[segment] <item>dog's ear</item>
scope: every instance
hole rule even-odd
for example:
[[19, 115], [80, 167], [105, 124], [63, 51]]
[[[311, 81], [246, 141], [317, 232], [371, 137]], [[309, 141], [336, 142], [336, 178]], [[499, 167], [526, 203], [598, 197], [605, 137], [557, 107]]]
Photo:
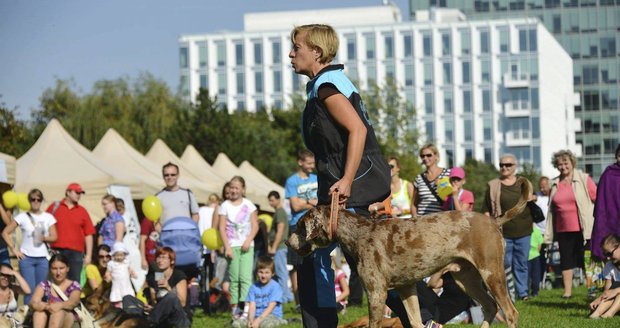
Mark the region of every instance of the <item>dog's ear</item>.
[[323, 205], [309, 210], [307, 214], [309, 217], [305, 222], [305, 226], [307, 234], [306, 241], [313, 240], [322, 234], [327, 232], [326, 227], [329, 221], [330, 210], [328, 206]]

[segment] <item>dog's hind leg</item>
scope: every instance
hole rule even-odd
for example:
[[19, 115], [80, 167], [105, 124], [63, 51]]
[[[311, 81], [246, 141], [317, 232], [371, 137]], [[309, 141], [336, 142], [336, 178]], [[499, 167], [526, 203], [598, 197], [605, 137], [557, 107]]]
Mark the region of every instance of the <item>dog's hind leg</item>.
[[416, 328], [420, 327], [424, 327], [421, 317], [419, 304], [415, 282], [412, 286], [400, 287], [396, 289], [401, 299], [406, 310], [409, 321], [412, 327]]
[[484, 285], [483, 279], [478, 271], [474, 266], [467, 262], [467, 264], [461, 264], [461, 270], [457, 272], [450, 272], [459, 287], [467, 294], [474, 299], [479, 302], [482, 307], [484, 318], [484, 320], [481, 326], [487, 328], [493, 320], [497, 312], [497, 305], [495, 301], [487, 291]]
[[[507, 287], [506, 278], [503, 270], [499, 271], [492, 271], [488, 273], [486, 277], [482, 275], [492, 295], [494, 296], [497, 303], [503, 311], [505, 316], [508, 327], [513, 328], [517, 327], [519, 314], [509, 296]], [[503, 264], [498, 266], [503, 268]]]

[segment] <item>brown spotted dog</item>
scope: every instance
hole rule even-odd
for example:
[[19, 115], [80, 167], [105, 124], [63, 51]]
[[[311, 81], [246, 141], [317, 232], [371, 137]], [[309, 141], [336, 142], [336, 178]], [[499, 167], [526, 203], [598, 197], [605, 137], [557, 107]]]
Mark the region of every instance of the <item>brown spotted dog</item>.
[[389, 219], [374, 221], [348, 211], [339, 211], [337, 231], [332, 241], [329, 234], [330, 218], [330, 206], [319, 206], [308, 211], [297, 225], [297, 229], [286, 242], [302, 256], [306, 256], [317, 248], [326, 247], [335, 241], [357, 261], [358, 272], [368, 294], [369, 328], [380, 328], [388, 289], [395, 288], [399, 294], [407, 311], [409, 321], [413, 327], [423, 327], [415, 286], [416, 282], [439, 271], [451, 271], [456, 282], [466, 293], [482, 305], [484, 317], [481, 327], [488, 327], [495, 317], [499, 306], [504, 312], [508, 327], [517, 327], [518, 313], [509, 297], [504, 270], [504, 241], [501, 231], [501, 226], [523, 211], [527, 204], [532, 188], [526, 178], [519, 178], [518, 182], [521, 187], [521, 198], [515, 206], [496, 219], [475, 212], [459, 211], [440, 212], [412, 219]]

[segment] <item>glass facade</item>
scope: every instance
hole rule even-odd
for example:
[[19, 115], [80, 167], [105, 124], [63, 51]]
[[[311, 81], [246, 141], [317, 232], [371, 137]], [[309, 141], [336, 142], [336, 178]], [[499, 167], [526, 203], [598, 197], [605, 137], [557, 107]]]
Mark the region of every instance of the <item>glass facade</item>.
[[[576, 142], [582, 146], [584, 157], [578, 161], [578, 165], [597, 178], [606, 166], [614, 161], [614, 146], [620, 142], [620, 132], [617, 121], [620, 111], [618, 104], [618, 95], [620, 91], [618, 76], [620, 69], [620, 50], [618, 46], [620, 42], [620, 1], [615, 0], [453, 0], [409, 0], [409, 6], [413, 20], [416, 10], [426, 10], [432, 7], [459, 8], [470, 20], [530, 17], [537, 17], [555, 37], [573, 59], [573, 68], [575, 92], [580, 93], [581, 105], [575, 108], [575, 116], [581, 120], [581, 131], [576, 133]], [[518, 37], [518, 53], [537, 51], [538, 41], [534, 30], [519, 29], [518, 33], [511, 36]], [[499, 45], [500, 53], [508, 53], [512, 50], [508, 48], [510, 35], [507, 31], [499, 34]], [[470, 40], [461, 34], [461, 54], [468, 54], [471, 48]], [[480, 50], [484, 53], [484, 48], [490, 46], [488, 37], [480, 30]], [[532, 109], [538, 101], [538, 94], [532, 89], [531, 99]], [[522, 153], [530, 158], [530, 152], [515, 148], [514, 153]], [[530, 65], [530, 74], [537, 74], [537, 70], [532, 73], [531, 68], [537, 68], [537, 65]], [[537, 159], [534, 153], [533, 160]]]

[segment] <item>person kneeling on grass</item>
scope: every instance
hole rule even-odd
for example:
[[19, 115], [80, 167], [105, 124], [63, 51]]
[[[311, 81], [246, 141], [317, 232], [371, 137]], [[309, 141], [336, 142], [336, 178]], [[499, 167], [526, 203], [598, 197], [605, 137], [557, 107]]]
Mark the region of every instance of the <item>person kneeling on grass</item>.
[[236, 328], [248, 327], [253, 328], [268, 328], [275, 327], [286, 324], [288, 322], [282, 319], [283, 315], [283, 311], [281, 302], [283, 293], [279, 284], [272, 279], [275, 273], [275, 267], [273, 259], [267, 256], [259, 257], [256, 265], [257, 273], [257, 281], [251, 286], [246, 300], [249, 304], [249, 314], [247, 319], [243, 317], [233, 321], [233, 327]]
[[603, 253], [608, 260], [603, 271], [606, 281], [605, 283], [604, 292], [589, 305], [592, 311], [590, 318], [596, 319], [603, 318], [612, 318], [620, 309], [620, 285], [620, 250], [617, 249], [620, 247], [620, 235], [609, 235], [603, 239], [601, 246]]

